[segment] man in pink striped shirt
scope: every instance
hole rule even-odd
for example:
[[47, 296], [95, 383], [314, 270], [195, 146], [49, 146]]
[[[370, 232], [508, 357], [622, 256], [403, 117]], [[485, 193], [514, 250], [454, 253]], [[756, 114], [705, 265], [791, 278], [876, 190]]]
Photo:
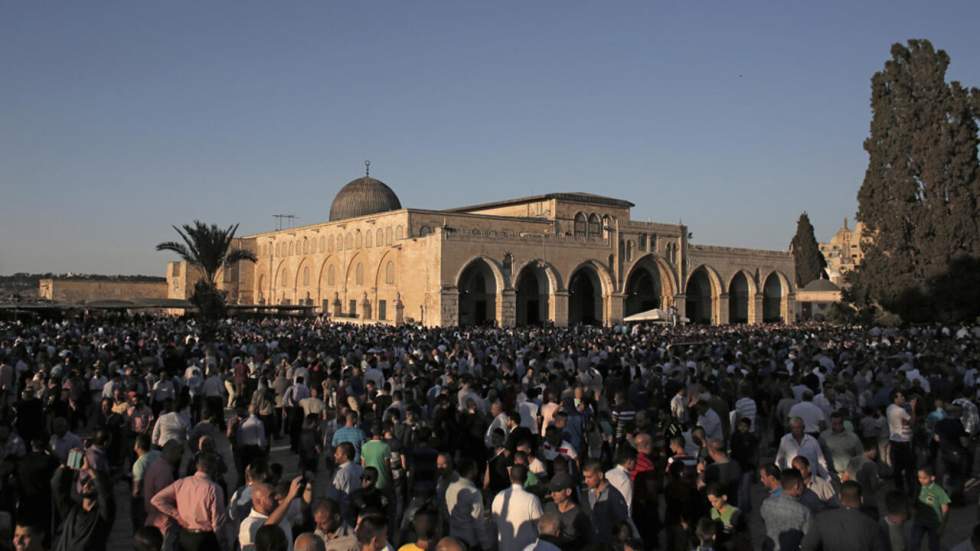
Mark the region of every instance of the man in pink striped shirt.
[[163, 514], [174, 519], [179, 526], [178, 549], [182, 551], [214, 550], [224, 548], [219, 546], [219, 538], [222, 534], [221, 527], [225, 513], [225, 500], [222, 489], [211, 479], [218, 467], [218, 458], [212, 454], [201, 454], [196, 461], [196, 474], [181, 479], [163, 489], [151, 499], [151, 503]]

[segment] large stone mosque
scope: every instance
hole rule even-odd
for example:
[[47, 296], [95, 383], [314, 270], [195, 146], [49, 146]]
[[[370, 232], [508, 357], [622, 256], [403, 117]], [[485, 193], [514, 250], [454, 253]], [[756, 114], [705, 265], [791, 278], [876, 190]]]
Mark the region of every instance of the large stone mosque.
[[[218, 276], [221, 287], [228, 292], [229, 302], [244, 305], [305, 305], [338, 320], [359, 323], [420, 323], [429, 327], [495, 323], [503, 327], [549, 323], [561, 326], [582, 323], [612, 325], [633, 314], [659, 308], [698, 323], [717, 324], [793, 321], [795, 293], [794, 260], [789, 252], [710, 246], [690, 243], [685, 225], [631, 220], [629, 201], [586, 193], [560, 192], [442, 210], [404, 208], [390, 186], [368, 175], [349, 182], [335, 195], [327, 222], [255, 234], [237, 239], [236, 246], [254, 251], [259, 262], [244, 262]], [[187, 298], [195, 279], [183, 262], [170, 262], [167, 271], [169, 298]]]

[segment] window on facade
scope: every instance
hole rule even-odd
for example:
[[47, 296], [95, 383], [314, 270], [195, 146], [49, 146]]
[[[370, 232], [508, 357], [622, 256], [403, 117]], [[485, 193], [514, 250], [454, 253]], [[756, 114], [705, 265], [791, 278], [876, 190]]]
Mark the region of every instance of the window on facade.
[[344, 240], [344, 249], [349, 250], [353, 248], [353, 236], [351, 233], [347, 233]]
[[288, 283], [289, 279], [288, 270], [284, 268], [281, 273], [280, 281], [278, 283], [278, 287], [285, 289], [289, 287]]
[[595, 239], [599, 238], [601, 231], [601, 225], [599, 217], [594, 213], [590, 215], [588, 223], [588, 237]]
[[574, 237], [586, 237], [587, 233], [587, 220], [585, 214], [579, 213], [575, 216], [574, 223]]
[[647, 237], [644, 233], [639, 236], [639, 241], [638, 250], [641, 251], [646, 251], [647, 247]]
[[349, 300], [349, 313], [351, 317], [356, 317], [357, 307], [357, 301], [353, 299]]
[[369, 248], [373, 247], [373, 242], [372, 237], [373, 233], [369, 230], [365, 232], [364, 237], [364, 247]]
[[385, 283], [392, 286], [395, 282], [395, 269], [393, 261], [388, 261], [385, 268]]
[[309, 266], [305, 266], [303, 272], [303, 285], [305, 286], [309, 286], [309, 281], [310, 271]]
[[386, 300], [378, 300], [378, 320], [387, 320], [386, 311]]
[[326, 238], [322, 235], [319, 240], [319, 252], [321, 253], [325, 252], [326, 248]]
[[181, 265], [179, 262], [175, 262], [172, 266], [172, 277], [179, 277], [180, 275], [181, 270], [180, 269]]
[[382, 228], [378, 228], [376, 232], [376, 242], [377, 246], [383, 246], [384, 244], [384, 231]]
[[363, 240], [362, 235], [360, 231], [357, 231], [355, 235], [355, 248], [359, 249], [362, 248], [363, 244]]
[[288, 253], [289, 256], [293, 256], [295, 253], [295, 246], [294, 242], [290, 242], [289, 244]]
[[327, 237], [327, 242], [326, 246], [327, 248], [327, 252], [333, 253], [334, 249], [334, 237], [335, 236], [331, 235]]
[[396, 239], [396, 240], [405, 238], [403, 236], [404, 230], [403, 226], [400, 225], [396, 227], [394, 238]]
[[385, 245], [390, 245], [392, 241], [392, 228], [389, 227], [385, 229]]
[[634, 243], [632, 240], [628, 240], [626, 246], [626, 261], [628, 262], [632, 261], [634, 250]]
[[419, 236], [424, 237], [431, 234], [432, 233], [432, 229], [428, 226], [422, 226], [419, 231]]
[[607, 215], [602, 217], [602, 237], [607, 240], [609, 236], [609, 229], [611, 225], [610, 221], [610, 217]]
[[355, 284], [359, 286], [363, 286], [363, 264], [359, 262], [356, 266], [355, 271]]
[[336, 282], [336, 271], [334, 265], [329, 265], [327, 272], [327, 286], [334, 286]]

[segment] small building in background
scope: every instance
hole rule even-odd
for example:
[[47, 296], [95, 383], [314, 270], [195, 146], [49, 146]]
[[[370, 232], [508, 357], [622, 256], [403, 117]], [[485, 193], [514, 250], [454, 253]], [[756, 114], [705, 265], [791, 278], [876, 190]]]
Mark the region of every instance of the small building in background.
[[826, 279], [821, 278], [813, 281], [797, 291], [796, 296], [797, 319], [801, 321], [825, 321], [832, 305], [841, 301], [842, 296], [840, 287]]

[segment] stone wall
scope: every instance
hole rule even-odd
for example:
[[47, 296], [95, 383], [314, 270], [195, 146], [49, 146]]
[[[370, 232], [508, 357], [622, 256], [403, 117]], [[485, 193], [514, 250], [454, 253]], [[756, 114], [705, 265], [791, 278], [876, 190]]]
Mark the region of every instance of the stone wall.
[[95, 301], [115, 300], [128, 301], [136, 299], [160, 299], [167, 298], [167, 281], [128, 281], [108, 279], [41, 279], [39, 283], [39, 297], [50, 301], [78, 304]]

